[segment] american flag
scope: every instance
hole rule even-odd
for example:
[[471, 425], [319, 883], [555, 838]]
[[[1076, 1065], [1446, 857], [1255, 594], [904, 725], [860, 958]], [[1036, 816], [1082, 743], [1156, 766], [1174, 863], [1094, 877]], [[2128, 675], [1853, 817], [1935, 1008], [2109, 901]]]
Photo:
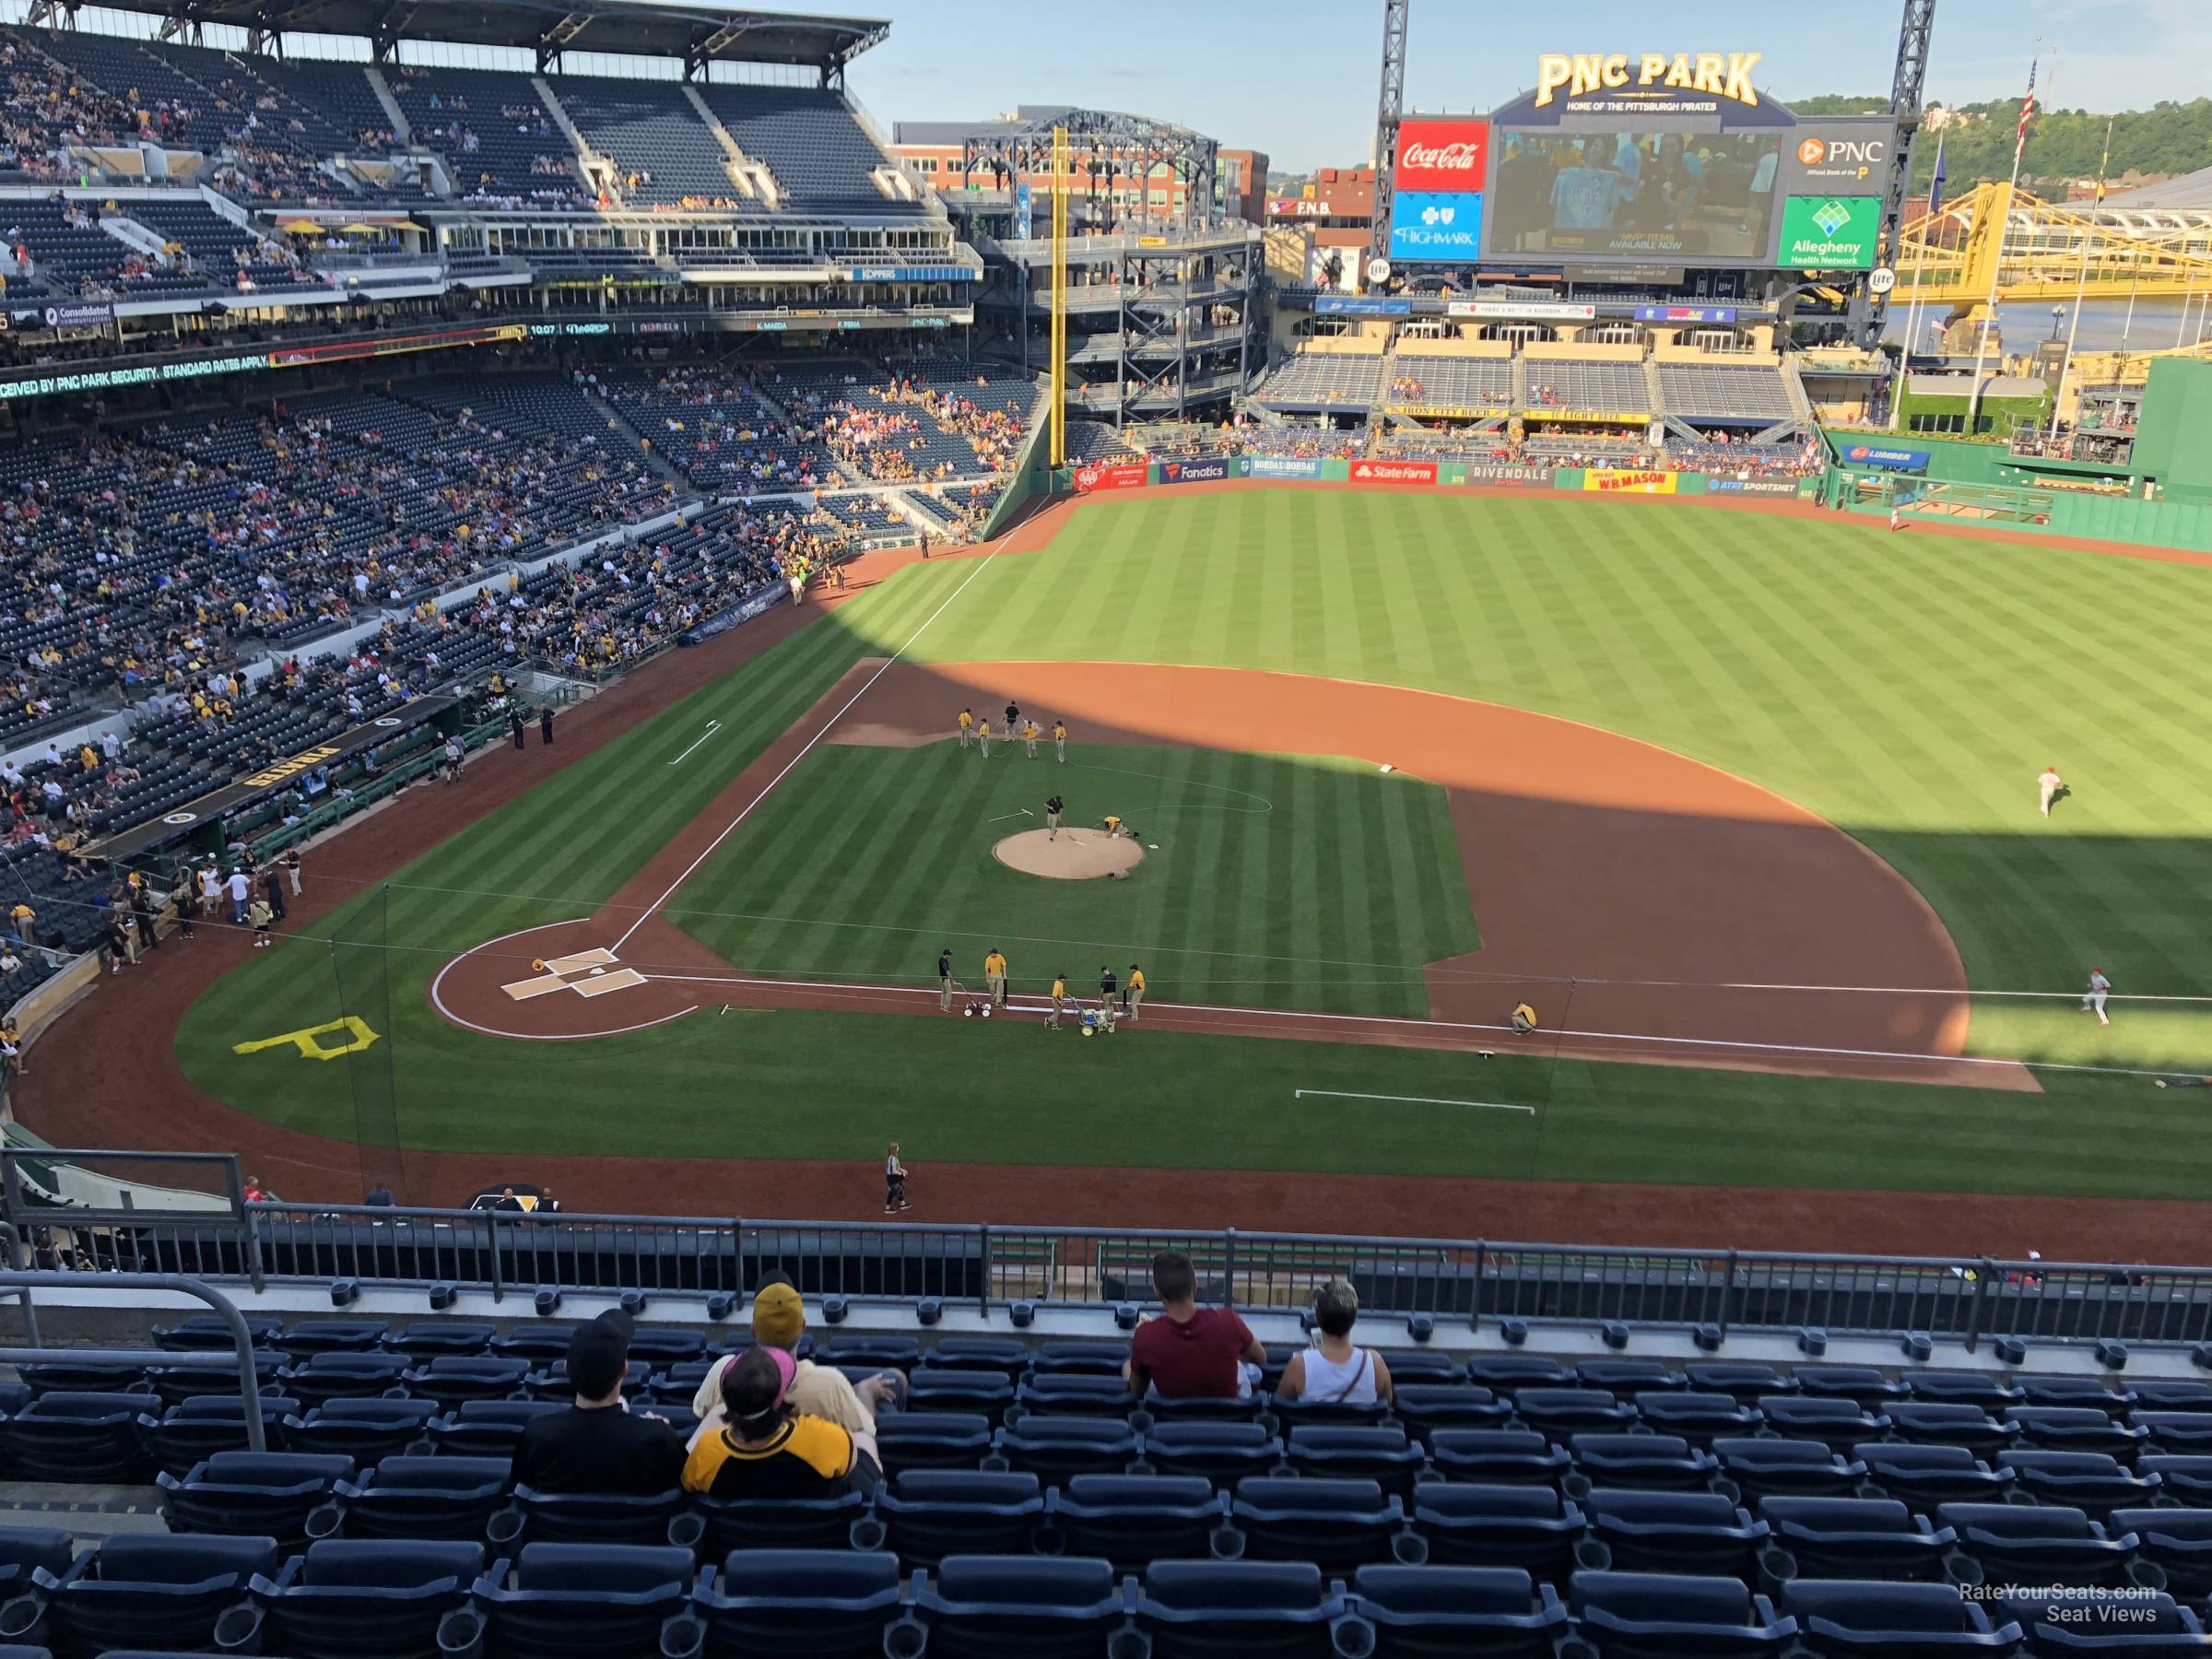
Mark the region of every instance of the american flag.
[[2034, 112], [2034, 97], [2037, 65], [2037, 61], [2031, 59], [2030, 72], [2026, 93], [2021, 108], [2016, 142], [2015, 171], [2018, 168], [2030, 121]]

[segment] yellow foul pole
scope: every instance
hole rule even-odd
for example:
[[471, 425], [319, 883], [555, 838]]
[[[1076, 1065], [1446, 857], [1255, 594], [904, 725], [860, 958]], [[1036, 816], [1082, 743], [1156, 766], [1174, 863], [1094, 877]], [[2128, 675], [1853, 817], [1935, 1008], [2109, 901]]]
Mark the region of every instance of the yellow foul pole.
[[1058, 125], [1053, 130], [1051, 188], [1052, 194], [1053, 275], [1050, 343], [1050, 465], [1056, 469], [1066, 465], [1065, 439], [1067, 268], [1067, 197], [1068, 151], [1066, 128]]

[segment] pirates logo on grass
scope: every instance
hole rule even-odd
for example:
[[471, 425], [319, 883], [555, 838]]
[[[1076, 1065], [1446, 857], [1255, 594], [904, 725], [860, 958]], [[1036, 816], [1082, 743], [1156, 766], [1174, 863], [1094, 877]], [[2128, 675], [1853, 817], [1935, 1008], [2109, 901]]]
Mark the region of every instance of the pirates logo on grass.
[[[327, 1061], [366, 1049], [380, 1038], [359, 1016], [349, 1016], [319, 1025], [234, 1045], [232, 1053], [242, 1055], [291, 1044], [301, 1057]], [[347, 1040], [334, 1046], [321, 1041], [325, 1035], [346, 1032]]]

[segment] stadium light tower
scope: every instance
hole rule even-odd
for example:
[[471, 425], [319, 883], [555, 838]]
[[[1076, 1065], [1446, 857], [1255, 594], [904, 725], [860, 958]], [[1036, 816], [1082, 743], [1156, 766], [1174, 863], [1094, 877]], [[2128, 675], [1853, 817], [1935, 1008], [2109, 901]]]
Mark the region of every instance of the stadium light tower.
[[1395, 146], [1401, 119], [1410, 0], [1384, 0], [1383, 44], [1375, 147], [1375, 180], [1368, 267], [1360, 272], [1362, 289], [1373, 284], [1369, 271], [1377, 267], [1374, 262], [1386, 260], [1390, 242]]
[[1878, 347], [1902, 247], [1903, 218], [1924, 101], [1924, 86], [1937, 0], [1904, 0], [1889, 111], [1897, 125], [1880, 224], [1877, 267], [1893, 273], [1878, 293], [1869, 276], [1861, 276], [1853, 289], [1849, 313], [1854, 343], [1864, 351]]

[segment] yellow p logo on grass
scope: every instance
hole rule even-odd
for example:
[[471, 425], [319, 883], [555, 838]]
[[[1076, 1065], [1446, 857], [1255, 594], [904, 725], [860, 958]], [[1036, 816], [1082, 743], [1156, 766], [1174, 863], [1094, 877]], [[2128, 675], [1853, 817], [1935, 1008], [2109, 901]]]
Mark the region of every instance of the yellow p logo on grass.
[[[350, 1016], [324, 1024], [234, 1045], [233, 1053], [243, 1055], [288, 1044], [294, 1045], [301, 1057], [327, 1061], [369, 1048], [379, 1037], [359, 1017]], [[324, 1035], [341, 1032], [347, 1033], [349, 1041], [335, 1046], [325, 1045], [321, 1040]]]

